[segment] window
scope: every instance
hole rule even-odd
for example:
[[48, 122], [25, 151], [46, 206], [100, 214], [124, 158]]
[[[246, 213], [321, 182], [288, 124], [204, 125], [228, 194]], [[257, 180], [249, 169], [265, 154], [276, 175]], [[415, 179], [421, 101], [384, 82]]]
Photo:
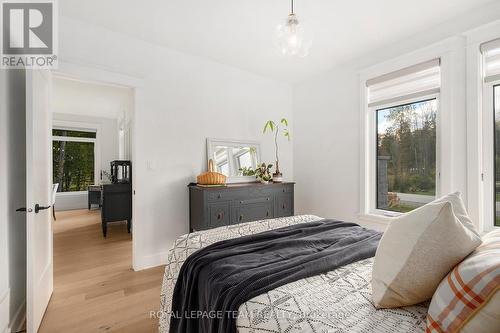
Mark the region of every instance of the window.
[[483, 59], [483, 125], [482, 129], [483, 141], [482, 145], [483, 157], [482, 175], [483, 185], [483, 219], [488, 222], [483, 225], [484, 231], [489, 231], [495, 226], [500, 226], [500, 38], [480, 45]]
[[361, 207], [368, 214], [392, 215], [407, 212], [434, 200], [438, 191], [438, 114], [441, 83], [440, 58], [428, 61], [385, 74], [381, 76], [366, 80], [367, 93], [366, 117], [363, 121], [366, 129], [366, 138], [364, 142], [364, 174], [363, 185], [367, 192], [362, 195]]
[[407, 212], [424, 204], [434, 200], [436, 192], [436, 124], [437, 100], [435, 99], [425, 100], [376, 110], [377, 144], [377, 209], [399, 212]]
[[55, 128], [52, 133], [53, 137], [53, 183], [59, 183], [59, 192], [69, 192], [86, 191], [88, 186], [94, 184], [96, 180], [95, 163], [95, 155], [96, 135], [96, 131], [87, 131], [59, 128]]

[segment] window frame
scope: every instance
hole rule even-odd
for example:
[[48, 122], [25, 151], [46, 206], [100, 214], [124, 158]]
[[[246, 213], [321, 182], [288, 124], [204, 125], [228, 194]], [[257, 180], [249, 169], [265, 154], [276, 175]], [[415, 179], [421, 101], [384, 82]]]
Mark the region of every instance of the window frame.
[[[88, 132], [96, 132], [96, 138], [69, 137], [63, 136], [56, 136], [52, 135], [52, 142], [56, 141], [77, 142], [87, 142], [94, 143], [94, 184], [98, 184], [100, 180], [100, 174], [101, 158], [100, 136], [101, 128], [99, 124], [68, 121], [53, 120], [52, 124], [51, 133], [53, 129], [81, 131]], [[89, 191], [72, 191], [70, 192], [57, 192], [56, 196], [86, 195]], [[53, 162], [52, 150], [51, 148], [51, 159]], [[51, 168], [54, 167], [52, 163]]]
[[491, 143], [487, 143], [485, 139], [485, 131], [492, 131], [492, 118], [485, 117], [485, 110], [488, 111], [488, 100], [485, 96], [487, 89], [484, 80], [485, 73], [484, 68], [484, 58], [480, 48], [482, 44], [499, 38], [500, 21], [473, 29], [464, 33], [466, 44], [466, 81], [467, 107], [466, 111], [467, 141], [467, 170], [468, 212], [478, 230], [482, 234], [500, 227], [495, 227], [491, 207], [494, 190], [492, 180], [492, 167], [488, 168], [485, 158], [486, 155], [492, 155], [490, 149]]
[[366, 206], [367, 210], [367, 215], [390, 218], [397, 217], [404, 213], [390, 211], [377, 208], [377, 172], [378, 128], [377, 111], [383, 109], [421, 102], [431, 100], [436, 100], [437, 105], [436, 124], [436, 197], [439, 197], [440, 189], [440, 177], [441, 173], [440, 152], [440, 134], [441, 112], [440, 93], [435, 93], [399, 101], [396, 103], [391, 103], [383, 104], [371, 107], [367, 107], [368, 113], [368, 117], [369, 131], [368, 135], [369, 141], [369, 159], [367, 163], [369, 175], [368, 178], [368, 184], [369, 188], [368, 201]]
[[[481, 143], [483, 148], [482, 159], [482, 188], [483, 192], [482, 199], [482, 217], [483, 219], [482, 232], [488, 232], [500, 227], [495, 225], [496, 211], [496, 189], [495, 170], [496, 164], [495, 157], [496, 153], [495, 130], [495, 96], [494, 91], [495, 87], [500, 87], [500, 80], [485, 83], [483, 79], [482, 90], [482, 128]], [[490, 149], [485, 149], [491, 146]]]
[[440, 59], [440, 73], [439, 112], [437, 116], [438, 125], [437, 140], [437, 154], [436, 161], [439, 178], [435, 197], [440, 197], [444, 193], [451, 193], [460, 190], [465, 206], [469, 207], [469, 199], [474, 197], [470, 195], [468, 189], [467, 166], [470, 161], [465, 148], [469, 143], [463, 133], [456, 130], [457, 126], [466, 128], [465, 118], [466, 112], [466, 97], [462, 78], [469, 74], [463, 64], [463, 50], [465, 46], [465, 40], [460, 37], [453, 37], [384, 62], [370, 66], [359, 71], [359, 137], [359, 174], [358, 207], [357, 222], [369, 227], [384, 230], [394, 217], [375, 214], [372, 209], [375, 199], [371, 200], [373, 187], [372, 182], [372, 169], [370, 165], [373, 154], [373, 132], [370, 128], [369, 113], [369, 91], [366, 84], [368, 80], [421, 63], [438, 58]]

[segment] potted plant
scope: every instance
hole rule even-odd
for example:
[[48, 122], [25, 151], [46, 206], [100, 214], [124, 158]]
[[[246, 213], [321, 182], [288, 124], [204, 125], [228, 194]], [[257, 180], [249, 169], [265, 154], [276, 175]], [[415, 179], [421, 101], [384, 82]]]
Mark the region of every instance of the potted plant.
[[239, 170], [242, 176], [255, 176], [255, 170], [252, 169], [252, 167], [242, 167], [244, 168], [239, 168]]
[[[269, 129], [274, 135], [275, 146], [276, 166], [275, 172], [272, 177], [274, 182], [282, 182], [283, 178], [282, 174], [279, 168], [279, 153], [278, 140], [278, 136], [280, 133], [280, 129], [283, 136], [290, 140], [290, 133], [288, 129], [288, 122], [286, 118], [282, 118], [279, 123], [269, 120], [266, 122], [263, 131], [264, 134]], [[282, 126], [282, 128], [279, 127]]]
[[266, 184], [274, 178], [271, 176], [271, 172], [272, 164], [266, 165], [266, 163], [263, 163], [257, 167], [254, 171], [256, 177], [261, 183]]

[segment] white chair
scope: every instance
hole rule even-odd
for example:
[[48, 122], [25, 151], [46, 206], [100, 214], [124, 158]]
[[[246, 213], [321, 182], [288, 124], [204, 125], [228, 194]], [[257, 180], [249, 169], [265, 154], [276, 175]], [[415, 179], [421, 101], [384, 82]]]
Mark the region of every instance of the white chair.
[[54, 185], [53, 183], [52, 198], [52, 205], [53, 217], [55, 221], [56, 219], [55, 212], [55, 208], [56, 194], [58, 190], [59, 184], [60, 183], [55, 183]]

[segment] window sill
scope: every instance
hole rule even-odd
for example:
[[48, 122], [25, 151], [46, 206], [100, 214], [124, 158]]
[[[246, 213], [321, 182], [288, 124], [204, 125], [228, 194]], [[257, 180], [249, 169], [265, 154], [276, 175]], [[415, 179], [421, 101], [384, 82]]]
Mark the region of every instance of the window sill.
[[374, 225], [372, 226], [380, 228], [384, 229], [387, 228], [390, 223], [397, 215], [393, 216], [387, 216], [380, 214], [371, 213], [368, 213], [364, 214], [359, 214], [358, 216], [358, 220], [361, 224], [365, 223], [369, 225]]
[[56, 197], [74, 196], [80, 196], [87, 195], [88, 193], [88, 191], [75, 191], [73, 192], [58, 192], [56, 193]]
[[[480, 233], [481, 236], [483, 236], [493, 231], [499, 230], [500, 228], [500, 226], [498, 226], [492, 225], [494, 226], [488, 225], [484, 225], [481, 232]], [[476, 227], [477, 229], [477, 226]]]

